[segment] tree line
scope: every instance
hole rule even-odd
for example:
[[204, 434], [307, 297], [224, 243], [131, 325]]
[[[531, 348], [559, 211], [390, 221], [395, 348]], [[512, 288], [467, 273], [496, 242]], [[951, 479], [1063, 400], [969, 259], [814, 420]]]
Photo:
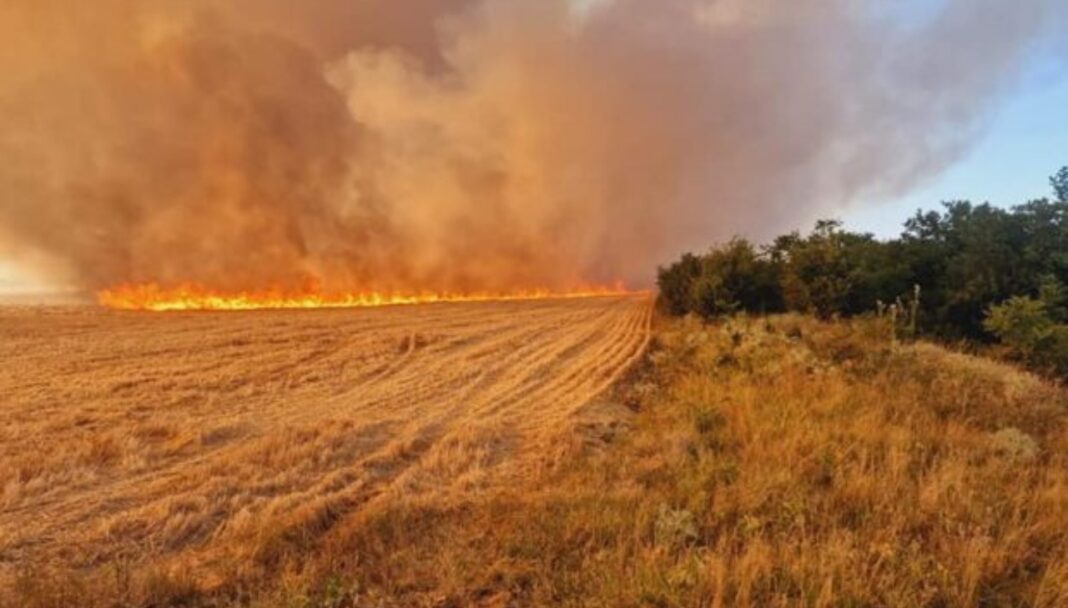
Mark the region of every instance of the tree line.
[[906, 221], [900, 237], [881, 241], [870, 234], [847, 231], [839, 221], [821, 220], [807, 236], [795, 231], [760, 246], [740, 237], [719, 245], [702, 255], [688, 254], [658, 272], [661, 307], [675, 316], [693, 313], [709, 319], [740, 312], [759, 314], [798, 311], [825, 318], [859, 315], [904, 308], [914, 311], [911, 322], [916, 332], [946, 340], [1000, 341], [1017, 356], [1030, 364], [1068, 374], [1068, 167], [1064, 168], [1050, 179], [1054, 197], [1035, 200], [1008, 209], [965, 201], [944, 202], [942, 211], [919, 212]]

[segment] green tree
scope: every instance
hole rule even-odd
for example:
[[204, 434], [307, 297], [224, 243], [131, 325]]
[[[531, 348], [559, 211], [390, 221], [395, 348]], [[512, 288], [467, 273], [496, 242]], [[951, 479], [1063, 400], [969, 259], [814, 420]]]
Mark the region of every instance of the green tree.
[[1058, 201], [1068, 203], [1068, 165], [1060, 169], [1055, 175], [1051, 177], [1050, 182]]
[[1049, 316], [1055, 323], [1068, 323], [1068, 290], [1055, 276], [1047, 275], [1042, 281], [1039, 287], [1038, 294], [1038, 300], [1044, 305]]
[[783, 280], [783, 293], [788, 308], [809, 312], [825, 319], [844, 310], [852, 283], [851, 272], [840, 222], [831, 220], [821, 220], [817, 224], [812, 234], [804, 239], [795, 234], [778, 239], [773, 247], [774, 257], [784, 261]]
[[919, 212], [907, 221], [900, 238], [882, 241], [869, 234], [848, 232], [837, 221], [820, 221], [807, 236], [796, 232], [780, 236], [763, 249], [738, 238], [701, 256], [688, 256], [661, 272], [659, 278], [666, 308], [676, 314], [696, 311], [707, 317], [743, 310], [753, 311], [798, 310], [823, 317], [856, 315], [873, 311], [877, 301], [910, 300], [915, 285], [923, 292], [918, 316], [924, 333], [945, 339], [1001, 340], [1037, 364], [1068, 370], [1068, 272], [1068, 170], [1066, 166], [1050, 179], [1057, 200], [1037, 199], [1011, 208], [961, 201], [946, 202], [940, 211]]
[[1014, 208], [1013, 213], [1023, 233], [1023, 248], [1018, 252], [1027, 271], [1026, 281], [1030, 283], [1042, 280], [1051, 275], [1063, 283], [1068, 282], [1068, 202], [1053, 202], [1043, 199], [1029, 202]]
[[678, 316], [683, 315], [694, 310], [693, 294], [694, 290], [694, 284], [700, 276], [702, 271], [702, 260], [693, 254], [687, 253], [678, 261], [666, 268], [662, 267], [658, 269], [658, 278], [657, 282], [660, 294], [659, 302], [663, 309], [670, 314]]
[[1019, 214], [986, 204], [976, 205], [966, 201], [944, 203], [944, 211], [918, 215], [907, 223], [904, 239], [915, 256], [912, 261], [915, 283], [920, 285], [926, 294], [924, 314], [926, 318], [936, 319], [942, 335], [983, 338], [982, 322], [990, 305], [1015, 295], [1033, 292], [1037, 281], [1036, 270], [1028, 265], [1024, 256], [1028, 243], [1027, 232]]
[[782, 298], [779, 286], [778, 268], [769, 257], [760, 253], [748, 240], [736, 238], [722, 246], [711, 250], [702, 260], [700, 277], [693, 284], [693, 294], [694, 310], [706, 318], [710, 318], [742, 310], [760, 313], [782, 310]]

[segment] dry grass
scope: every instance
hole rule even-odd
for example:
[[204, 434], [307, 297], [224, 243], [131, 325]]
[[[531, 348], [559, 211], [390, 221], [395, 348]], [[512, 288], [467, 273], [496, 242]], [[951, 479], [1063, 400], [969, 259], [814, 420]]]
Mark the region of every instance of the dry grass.
[[687, 322], [663, 324], [648, 362], [615, 397], [641, 408], [623, 433], [535, 483], [482, 497], [441, 502], [420, 497], [377, 505], [333, 530], [311, 558], [295, 559], [291, 575], [253, 604], [257, 606], [1041, 606], [1068, 606], [1068, 476], [1065, 392], [1028, 374], [993, 362], [955, 354], [927, 344], [894, 347], [876, 323], [824, 325], [803, 318], [783, 317], [766, 322], [741, 320], [710, 328]]
[[647, 341], [651, 307], [647, 298], [596, 298], [581, 300], [452, 305], [344, 311], [164, 315], [108, 313], [89, 309], [5, 309], [0, 312], [0, 557], [0, 605], [149, 604], [237, 589], [245, 581], [271, 576], [288, 558], [371, 504], [392, 502], [394, 498], [476, 496], [498, 485], [530, 477], [561, 436], [568, 436], [576, 410], [617, 378], [640, 353]]
[[[1068, 606], [1068, 395], [1061, 389], [1002, 364], [951, 353], [927, 344], [892, 346], [884, 329], [874, 322], [823, 324], [796, 316], [767, 320], [739, 320], [710, 328], [691, 321], [662, 321], [647, 359], [610, 397], [569, 413], [579, 432], [554, 434], [549, 442], [515, 442], [497, 429], [435, 441], [433, 450], [393, 441], [381, 471], [411, 460], [422, 474], [408, 484], [401, 473], [385, 488], [351, 505], [293, 495], [277, 518], [263, 521], [254, 537], [208, 537], [191, 545], [230, 542], [244, 548], [239, 561], [210, 564], [222, 583], [213, 595], [195, 570], [144, 571], [131, 577], [124, 566], [114, 567], [113, 581], [80, 579], [39, 569], [19, 577], [18, 595], [29, 605], [112, 605], [102, 598], [124, 597], [129, 603], [314, 607], [395, 606]], [[497, 482], [431, 484], [429, 478], [476, 480], [503, 444], [519, 463]], [[182, 514], [203, 512], [203, 503], [176, 503], [163, 521], [182, 530]], [[106, 442], [87, 451], [89, 462], [116, 461]], [[347, 433], [319, 424], [321, 437]]]

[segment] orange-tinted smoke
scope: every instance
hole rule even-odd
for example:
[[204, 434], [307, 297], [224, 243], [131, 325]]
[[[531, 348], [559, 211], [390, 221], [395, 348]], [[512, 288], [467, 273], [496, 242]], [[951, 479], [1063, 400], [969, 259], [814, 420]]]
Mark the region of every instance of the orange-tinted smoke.
[[587, 284], [646, 283], [655, 265], [680, 251], [737, 233], [764, 236], [862, 198], [901, 192], [939, 172], [969, 148], [1039, 42], [1064, 25], [1065, 4], [1056, 0], [946, 0], [944, 7], [914, 24], [844, 0], [414, 0], [407, 3], [383, 0], [153, 0], [9, 0], [0, 9], [0, 246], [0, 256], [33, 265], [38, 273], [94, 291], [122, 284], [194, 285], [230, 292], [315, 283], [332, 292], [513, 292], [534, 288], [563, 291]]

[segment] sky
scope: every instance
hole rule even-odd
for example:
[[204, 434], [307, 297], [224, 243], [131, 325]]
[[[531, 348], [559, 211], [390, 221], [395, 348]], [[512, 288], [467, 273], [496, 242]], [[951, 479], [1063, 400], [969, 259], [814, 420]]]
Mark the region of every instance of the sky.
[[839, 215], [848, 227], [855, 230], [871, 232], [881, 237], [894, 237], [900, 233], [903, 222], [918, 209], [937, 209], [942, 201], [963, 200], [986, 202], [1005, 207], [1052, 195], [1049, 179], [1059, 168], [1068, 165], [1068, 78], [1056, 78], [1056, 74], [1040, 71], [1027, 78], [1016, 95], [1002, 108], [980, 143], [953, 167], [929, 183], [904, 196], [877, 203], [862, 203]]

